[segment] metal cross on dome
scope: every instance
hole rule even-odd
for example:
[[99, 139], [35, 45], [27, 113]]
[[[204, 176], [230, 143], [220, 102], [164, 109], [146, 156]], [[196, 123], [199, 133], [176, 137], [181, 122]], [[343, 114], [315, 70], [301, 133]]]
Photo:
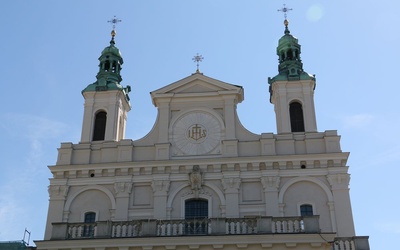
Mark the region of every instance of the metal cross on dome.
[[113, 19], [112, 19], [107, 22], [112, 23], [113, 30], [115, 30], [116, 25], [118, 22], [122, 22], [121, 21], [119, 18], [118, 20], [116, 16], [114, 16]]
[[282, 11], [284, 14], [285, 21], [287, 18], [287, 12], [292, 11], [290, 10], [294, 10], [291, 8], [287, 8], [285, 3], [284, 5], [283, 3], [283, 7], [280, 9], [278, 9], [278, 11]]
[[200, 56], [197, 52], [196, 57], [195, 55], [192, 59], [195, 63], [196, 61], [197, 70], [196, 68], [196, 73], [197, 73], [201, 72], [199, 70], [199, 62], [203, 62], [201, 61], [205, 58], [201, 55]]

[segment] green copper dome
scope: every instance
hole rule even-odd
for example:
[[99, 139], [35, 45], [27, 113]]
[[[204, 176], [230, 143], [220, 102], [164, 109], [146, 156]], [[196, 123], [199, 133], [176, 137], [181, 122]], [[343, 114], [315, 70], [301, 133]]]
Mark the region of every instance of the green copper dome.
[[97, 80], [93, 83], [88, 85], [82, 92], [101, 91], [116, 90], [120, 90], [124, 91], [126, 97], [129, 102], [129, 98], [128, 94], [131, 89], [129, 85], [125, 88], [121, 85], [122, 79], [120, 72], [122, 68], [123, 60], [120, 50], [115, 46], [114, 35], [115, 37], [115, 31], [111, 32], [112, 38], [109, 45], [102, 51], [101, 56], [97, 59], [100, 61], [98, 74], [96, 76]]
[[113, 42], [113, 39], [110, 43], [110, 46], [109, 46], [105, 48], [104, 49], [101, 54], [104, 55], [111, 54], [115, 56], [123, 58], [122, 57], [120, 50], [116, 47], [115, 46], [115, 42]]

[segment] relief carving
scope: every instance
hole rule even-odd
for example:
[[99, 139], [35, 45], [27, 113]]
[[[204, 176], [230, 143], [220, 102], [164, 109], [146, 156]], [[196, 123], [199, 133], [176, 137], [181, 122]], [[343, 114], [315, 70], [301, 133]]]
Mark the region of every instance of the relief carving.
[[190, 185], [192, 190], [198, 190], [202, 188], [203, 182], [203, 174], [201, 171], [199, 166], [198, 165], [194, 165], [191, 173], [189, 173], [189, 185]]

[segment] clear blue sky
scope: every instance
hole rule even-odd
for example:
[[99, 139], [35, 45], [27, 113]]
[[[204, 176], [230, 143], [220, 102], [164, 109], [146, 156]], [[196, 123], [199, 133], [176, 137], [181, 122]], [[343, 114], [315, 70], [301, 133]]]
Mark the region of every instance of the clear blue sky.
[[46, 0], [36, 1], [2, 1], [1, 30], [1, 50], [0, 133], [1, 137], [0, 184], [0, 240], [21, 240], [26, 226], [32, 233], [32, 239], [43, 239], [48, 203], [47, 185], [50, 172], [46, 166], [55, 164], [60, 142], [79, 143], [83, 113], [83, 98], [80, 91], [94, 81], [98, 70], [98, 57], [110, 39], [111, 25], [106, 22], [115, 15], [123, 21], [117, 27], [116, 45], [122, 52], [124, 63], [122, 73], [124, 85], [132, 85], [131, 99], [132, 109], [129, 114], [126, 138], [139, 139], [149, 132], [156, 120], [156, 109], [152, 106], [149, 92], [187, 76], [197, 69], [191, 59], [198, 52], [205, 58], [200, 67], [205, 75], [227, 82], [244, 86], [246, 99], [238, 107], [239, 119], [253, 133], [276, 132], [275, 115], [269, 100], [267, 77], [277, 75], [276, 45], [284, 30], [282, 13], [277, 11], [285, 3], [294, 10], [289, 13], [291, 33], [299, 38], [305, 71], [317, 76], [315, 99], [318, 130], [337, 130], [342, 137], [342, 151], [351, 152], [349, 163], [351, 176], [351, 196], [357, 235], [370, 235], [371, 249], [392, 249], [396, 239], [400, 237], [399, 190], [398, 182], [400, 153], [399, 136], [400, 113], [398, 108], [399, 84], [400, 32], [399, 1], [295, 0], [278, 1], [258, 0], [195, 0], [63, 1]]

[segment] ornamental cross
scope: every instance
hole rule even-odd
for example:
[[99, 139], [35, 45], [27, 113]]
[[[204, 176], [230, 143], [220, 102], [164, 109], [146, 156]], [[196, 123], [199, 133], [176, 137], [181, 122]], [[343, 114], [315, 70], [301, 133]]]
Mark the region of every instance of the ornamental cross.
[[287, 18], [287, 12], [292, 11], [290, 10], [294, 10], [291, 8], [287, 8], [285, 4], [283, 4], [283, 8], [279, 9], [278, 10], [278, 11], [282, 11], [284, 14], [285, 21]]
[[195, 62], [196, 62], [197, 69], [196, 71], [197, 73], [200, 72], [199, 69], [199, 62], [202, 62], [203, 58], [204, 59], [202, 55], [199, 55], [197, 52], [196, 56], [195, 56], [191, 59]]
[[112, 23], [113, 30], [115, 30], [116, 25], [118, 22], [122, 22], [121, 21], [119, 18], [118, 20], [116, 16], [114, 16], [113, 19], [109, 20], [108, 23]]

